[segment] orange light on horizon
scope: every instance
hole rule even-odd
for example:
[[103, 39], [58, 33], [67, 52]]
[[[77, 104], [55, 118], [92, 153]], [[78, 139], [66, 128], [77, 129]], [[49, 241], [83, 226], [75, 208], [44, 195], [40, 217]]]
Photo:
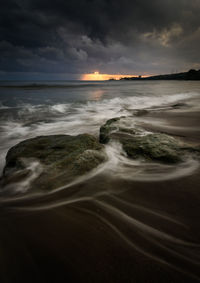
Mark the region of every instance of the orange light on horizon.
[[101, 80], [108, 80], [113, 79], [118, 80], [124, 77], [138, 77], [135, 75], [113, 74], [101, 74], [97, 71], [96, 71], [93, 73], [85, 74], [81, 75], [81, 80], [86, 80], [91, 81], [89, 80], [93, 81], [92, 80], [96, 81]]

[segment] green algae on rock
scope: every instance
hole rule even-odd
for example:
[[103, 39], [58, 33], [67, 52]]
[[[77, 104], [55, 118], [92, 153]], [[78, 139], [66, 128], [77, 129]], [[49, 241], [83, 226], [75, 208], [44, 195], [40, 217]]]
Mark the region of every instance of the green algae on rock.
[[99, 139], [100, 143], [104, 143], [105, 144], [109, 142], [110, 138], [110, 133], [113, 131], [117, 130], [117, 127], [111, 124], [113, 124], [113, 123], [118, 121], [119, 119], [120, 121], [120, 117], [116, 117], [118, 118], [113, 118], [106, 121], [106, 123], [102, 126], [100, 128], [100, 134]]
[[130, 116], [126, 117], [122, 117], [114, 118], [107, 121], [100, 129], [100, 135], [99, 139], [101, 143], [108, 143], [111, 139], [119, 141], [122, 145], [123, 149], [126, 153], [128, 157], [133, 158], [139, 158], [141, 157], [147, 160], [152, 160], [161, 162], [166, 163], [176, 163], [182, 161], [184, 156], [186, 152], [194, 153], [199, 153], [198, 147], [194, 147], [185, 143], [181, 142], [178, 138], [173, 137], [163, 133], [156, 133], [144, 132], [135, 124], [133, 120], [134, 118]]
[[39, 177], [32, 183], [33, 187], [39, 186], [41, 188], [54, 188], [66, 184], [67, 181], [71, 181], [76, 177], [88, 172], [93, 169], [106, 160], [106, 157], [102, 150], [103, 146], [99, 143], [95, 137], [87, 134], [83, 134], [78, 136], [62, 135], [40, 136], [35, 138], [26, 140], [18, 144], [10, 149], [6, 157], [6, 163], [3, 174], [3, 180], [5, 185], [13, 175], [16, 175], [19, 171], [19, 176], [23, 176], [22, 171], [26, 170], [26, 162], [23, 160], [38, 160], [43, 167], [43, 170]]
[[128, 139], [123, 139], [121, 140], [124, 151], [126, 152], [129, 157], [134, 158], [143, 157], [147, 159], [159, 161], [169, 163], [175, 163], [181, 161], [181, 146], [180, 142], [176, 140], [176, 139], [165, 134], [147, 134], [149, 135], [132, 137]]
[[101, 143], [105, 144], [109, 142], [111, 138], [133, 135], [141, 133], [141, 131], [133, 122], [133, 117], [131, 116], [123, 116], [115, 118], [114, 118], [107, 120], [105, 124], [100, 127], [100, 132], [99, 139], [100, 143]]

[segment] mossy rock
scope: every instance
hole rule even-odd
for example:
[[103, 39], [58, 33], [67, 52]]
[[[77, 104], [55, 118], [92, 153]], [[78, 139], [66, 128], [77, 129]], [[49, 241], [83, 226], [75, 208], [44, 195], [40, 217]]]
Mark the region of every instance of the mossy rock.
[[104, 144], [108, 143], [115, 133], [119, 136], [119, 134], [123, 135], [123, 136], [131, 134], [136, 134], [139, 130], [135, 128], [127, 127], [128, 126], [124, 125], [124, 122], [127, 123], [127, 119], [130, 119], [130, 117], [120, 116], [122, 117], [118, 117], [107, 120], [105, 124], [100, 127], [100, 130], [99, 141]]
[[129, 157], [134, 159], [139, 158], [145, 158], [146, 160], [150, 160], [157, 161], [165, 163], [176, 163], [182, 161], [186, 152], [194, 153], [199, 155], [199, 147], [194, 147], [188, 144], [181, 142], [178, 138], [172, 137], [166, 134], [160, 133], [151, 133], [143, 132], [141, 128], [134, 124], [133, 117], [127, 116], [129, 117], [124, 117], [114, 118], [107, 121], [100, 129], [100, 137], [99, 139], [101, 143], [108, 143], [111, 139], [118, 141], [122, 144], [123, 149]]
[[149, 134], [145, 136], [137, 136], [130, 139], [125, 139], [121, 140], [124, 151], [126, 152], [129, 157], [133, 158], [137, 158], [142, 157], [149, 160], [159, 161], [167, 163], [176, 163], [181, 161], [181, 143], [176, 139], [165, 134]]
[[33, 183], [33, 187], [39, 186], [41, 188], [52, 188], [66, 184], [66, 182], [73, 180], [77, 176], [83, 175], [93, 169], [106, 160], [105, 153], [102, 151], [103, 147], [94, 136], [86, 134], [76, 136], [62, 135], [41, 136], [21, 142], [9, 150], [6, 157], [6, 164], [3, 173], [3, 182], [5, 184], [15, 175], [19, 172], [19, 176], [23, 176], [22, 172], [26, 169], [26, 162], [23, 160], [39, 160], [39, 161], [43, 167], [43, 171], [37, 179]]
[[112, 132], [117, 130], [117, 127], [113, 125], [116, 122], [120, 120], [120, 117], [116, 117], [118, 118], [114, 118], [107, 120], [107, 121], [104, 125], [100, 127], [100, 134], [99, 139], [100, 143], [101, 143], [105, 144], [109, 142], [110, 138], [111, 131]]

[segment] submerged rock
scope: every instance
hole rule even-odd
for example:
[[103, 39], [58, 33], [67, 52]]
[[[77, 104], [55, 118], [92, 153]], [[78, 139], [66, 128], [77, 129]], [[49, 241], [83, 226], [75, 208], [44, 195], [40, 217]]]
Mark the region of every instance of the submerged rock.
[[99, 143], [95, 137], [87, 134], [83, 134], [78, 136], [62, 135], [40, 136], [35, 138], [26, 140], [18, 144], [10, 149], [6, 157], [6, 164], [3, 173], [3, 178], [2, 178], [4, 185], [13, 181], [11, 180], [19, 181], [28, 176], [31, 172], [26, 168], [30, 168], [30, 162], [39, 161], [43, 169], [41, 173], [33, 182], [31, 186], [33, 187], [48, 188], [54, 188], [66, 184], [66, 182], [73, 180], [77, 176], [82, 175], [96, 167], [106, 159], [106, 157], [102, 150], [103, 146]]
[[187, 107], [189, 106], [185, 103], [175, 103], [177, 104], [173, 104], [172, 107], [172, 108], [177, 109], [181, 108], [182, 107], [186, 107], [187, 105]]
[[134, 114], [134, 115], [140, 117], [138, 116], [143, 116], [148, 114], [150, 112], [148, 110], [144, 109], [141, 109], [137, 110]]
[[101, 143], [105, 144], [109, 142], [109, 140], [115, 136], [125, 136], [131, 134], [129, 135], [134, 135], [142, 131], [132, 124], [134, 118], [130, 117], [121, 116], [121, 117], [114, 118], [107, 120], [105, 124], [100, 127], [100, 132], [99, 139], [100, 143]]
[[119, 118], [114, 118], [107, 121], [100, 129], [100, 143], [108, 143], [110, 139], [119, 141], [122, 145], [123, 149], [130, 158], [139, 158], [141, 157], [147, 160], [152, 160], [167, 163], [176, 163], [182, 161], [183, 156], [187, 152], [199, 152], [198, 148], [193, 147], [182, 142], [177, 138], [172, 137], [166, 134], [160, 133], [153, 133], [142, 131], [143, 130], [136, 125], [134, 126], [133, 117], [123, 117]]

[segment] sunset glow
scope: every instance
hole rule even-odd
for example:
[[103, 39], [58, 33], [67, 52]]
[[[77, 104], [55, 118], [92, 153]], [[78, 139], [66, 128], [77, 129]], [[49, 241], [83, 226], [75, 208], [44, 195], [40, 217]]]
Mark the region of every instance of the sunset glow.
[[81, 77], [81, 80], [89, 80], [87, 81], [94, 80], [94, 81], [101, 80], [107, 80], [112, 79], [119, 80], [120, 78], [127, 77], [134, 77], [135, 75], [116, 74], [112, 75], [114, 74], [100, 74], [97, 70], [96, 72], [87, 74], [83, 74]]

